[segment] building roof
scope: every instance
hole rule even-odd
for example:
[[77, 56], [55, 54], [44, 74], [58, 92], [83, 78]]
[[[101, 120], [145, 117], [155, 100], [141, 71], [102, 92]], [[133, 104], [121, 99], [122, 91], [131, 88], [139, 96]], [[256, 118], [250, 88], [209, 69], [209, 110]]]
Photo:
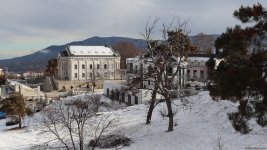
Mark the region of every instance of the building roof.
[[119, 56], [119, 54], [112, 50], [112, 48], [108, 46], [81, 46], [71, 45], [66, 47], [65, 51], [67, 51], [67, 55], [70, 56]]
[[205, 62], [209, 60], [209, 57], [188, 57], [188, 60], [191, 61], [205, 61]]

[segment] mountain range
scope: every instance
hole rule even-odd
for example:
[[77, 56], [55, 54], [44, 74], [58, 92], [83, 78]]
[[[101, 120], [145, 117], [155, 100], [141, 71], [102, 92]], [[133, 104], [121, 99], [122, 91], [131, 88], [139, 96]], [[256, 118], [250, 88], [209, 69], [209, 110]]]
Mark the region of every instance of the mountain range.
[[[108, 45], [112, 46], [117, 43], [122, 42], [132, 43], [136, 48], [141, 49], [145, 48], [146, 44], [145, 40], [139, 39], [130, 38], [122, 37], [101, 37], [95, 36], [82, 41], [75, 41], [62, 45], [54, 45], [47, 47], [32, 54], [24, 56], [14, 58], [10, 59], [0, 60], [0, 68], [8, 68], [8, 71], [20, 73], [28, 71], [44, 71], [46, 68], [47, 63], [49, 59], [57, 57], [60, 51], [63, 51], [66, 46], [69, 45], [86, 45], [99, 46]], [[214, 34], [212, 35], [208, 35], [212, 37], [215, 39], [220, 35]], [[194, 36], [189, 37], [193, 43]]]
[[117, 43], [120, 42], [126, 42], [131, 43], [137, 48], [144, 48], [146, 45], [144, 40], [122, 37], [100, 37], [94, 36], [96, 37], [89, 38], [85, 40], [81, 41], [76, 41], [72, 42], [62, 45], [54, 45], [47, 47], [32, 54], [24, 56], [14, 58], [10, 59], [0, 60], [0, 67], [4, 67], [8, 68], [8, 71], [16, 72], [21, 73], [19, 72], [32, 71], [44, 71], [46, 68], [47, 63], [49, 59], [57, 57], [59, 52], [64, 50], [67, 45], [90, 45], [99, 46], [108, 45], [112, 46]]

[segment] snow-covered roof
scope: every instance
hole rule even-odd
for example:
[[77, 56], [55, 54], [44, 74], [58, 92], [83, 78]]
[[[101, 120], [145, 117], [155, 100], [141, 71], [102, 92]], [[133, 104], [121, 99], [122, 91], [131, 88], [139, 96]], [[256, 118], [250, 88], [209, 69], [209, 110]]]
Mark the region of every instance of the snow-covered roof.
[[67, 47], [67, 49], [70, 55], [75, 56], [118, 56], [118, 54], [113, 51], [110, 47], [106, 46], [79, 46], [71, 45]]
[[209, 60], [209, 57], [188, 57], [188, 60], [191, 61], [205, 61], [205, 62]]
[[130, 58], [126, 58], [126, 62], [130, 61], [133, 62], [131, 61], [136, 61], [136, 62], [141, 60], [140, 57], [141, 56], [135, 56], [137, 57]]

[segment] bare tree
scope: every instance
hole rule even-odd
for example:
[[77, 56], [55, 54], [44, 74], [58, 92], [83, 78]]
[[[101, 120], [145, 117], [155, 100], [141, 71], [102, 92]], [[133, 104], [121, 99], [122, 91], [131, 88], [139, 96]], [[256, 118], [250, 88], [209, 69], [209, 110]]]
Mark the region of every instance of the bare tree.
[[31, 149], [36, 149], [40, 150], [47, 149], [56, 149], [79, 150], [87, 149], [89, 148], [93, 150], [97, 146], [100, 141], [104, 139], [103, 136], [106, 137], [115, 136], [119, 135], [120, 128], [121, 127], [114, 123], [117, 121], [109, 115], [101, 114], [100, 115], [97, 113], [100, 105], [100, 95], [86, 95], [81, 97], [72, 97], [63, 101], [59, 101], [52, 104], [48, 107], [43, 110], [41, 115], [44, 128], [42, 135], [47, 135], [50, 140], [40, 145], [35, 146]]
[[124, 42], [119, 42], [115, 44], [111, 47], [115, 50], [120, 54], [121, 58], [120, 65], [121, 69], [126, 69], [126, 58], [136, 57], [137, 56], [140, 54], [140, 50], [133, 45], [132, 43]]
[[169, 122], [168, 131], [173, 131], [173, 121], [172, 98], [172, 93], [177, 94], [177, 92], [181, 86], [180, 82], [182, 78], [181, 70], [183, 67], [183, 63], [188, 52], [194, 48], [190, 45], [190, 41], [188, 37], [187, 22], [181, 22], [175, 18], [167, 27], [164, 23], [161, 30], [162, 34], [162, 40], [153, 40], [151, 37], [152, 32], [155, 30], [155, 25], [158, 23], [159, 19], [155, 19], [150, 26], [148, 21], [147, 23], [144, 34], [142, 34], [148, 46], [147, 49], [147, 53], [143, 55], [139, 60], [143, 62], [144, 66], [141, 67], [141, 73], [134, 78], [130, 84], [133, 88], [143, 88], [142, 84], [147, 81], [152, 82], [154, 86], [145, 88], [152, 91], [152, 97], [149, 111], [147, 117], [147, 124], [149, 124], [151, 120], [152, 112], [155, 106], [156, 93], [163, 96], [165, 100], [168, 112]]
[[214, 40], [212, 36], [213, 35], [208, 35], [204, 33], [198, 33], [198, 34], [194, 36], [192, 42], [195, 47], [196, 47], [196, 51], [194, 52], [201, 54], [211, 54], [212, 48], [213, 48]]
[[51, 105], [42, 111], [42, 121], [45, 128], [43, 133], [46, 133], [52, 139], [45, 144], [49, 145], [49, 148], [59, 148], [72, 149], [77, 150], [75, 149], [83, 150], [85, 146], [85, 140], [88, 140], [89, 135], [84, 135], [89, 132], [87, 127], [89, 119], [95, 115], [98, 110], [100, 97], [96, 95], [88, 95], [82, 98], [80, 97], [73, 98], [69, 100], [61, 101], [56, 102]]
[[104, 134], [108, 134], [105, 132], [111, 132], [108, 130], [112, 125], [113, 127], [113, 125], [116, 120], [114, 119], [110, 119], [110, 115], [105, 115], [107, 116], [102, 116], [100, 119], [100, 120], [96, 125], [94, 129], [94, 141], [93, 139], [91, 143], [90, 143], [92, 146], [92, 150], [94, 150], [97, 146], [99, 142]]

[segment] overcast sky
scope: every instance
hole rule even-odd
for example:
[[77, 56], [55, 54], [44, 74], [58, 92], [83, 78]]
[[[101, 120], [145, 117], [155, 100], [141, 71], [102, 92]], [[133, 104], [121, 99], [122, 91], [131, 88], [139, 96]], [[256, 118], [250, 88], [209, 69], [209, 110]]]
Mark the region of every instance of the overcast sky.
[[166, 23], [174, 17], [178, 17], [182, 20], [189, 20], [188, 27], [191, 35], [203, 32], [209, 34], [219, 34], [225, 31], [226, 27], [240, 23], [232, 17], [233, 11], [237, 9], [242, 5], [251, 5], [258, 2], [267, 8], [267, 0], [260, 0], [256, 1], [250, 0], [1, 0], [0, 11], [0, 59], [10, 58], [32, 53], [36, 51], [51, 45], [61, 45], [72, 41], [83, 40], [93, 36], [107, 37], [108, 36], [117, 36], [137, 38], [142, 38], [140, 34], [143, 30], [149, 17], [152, 19], [156, 17], [161, 18], [162, 22]]

